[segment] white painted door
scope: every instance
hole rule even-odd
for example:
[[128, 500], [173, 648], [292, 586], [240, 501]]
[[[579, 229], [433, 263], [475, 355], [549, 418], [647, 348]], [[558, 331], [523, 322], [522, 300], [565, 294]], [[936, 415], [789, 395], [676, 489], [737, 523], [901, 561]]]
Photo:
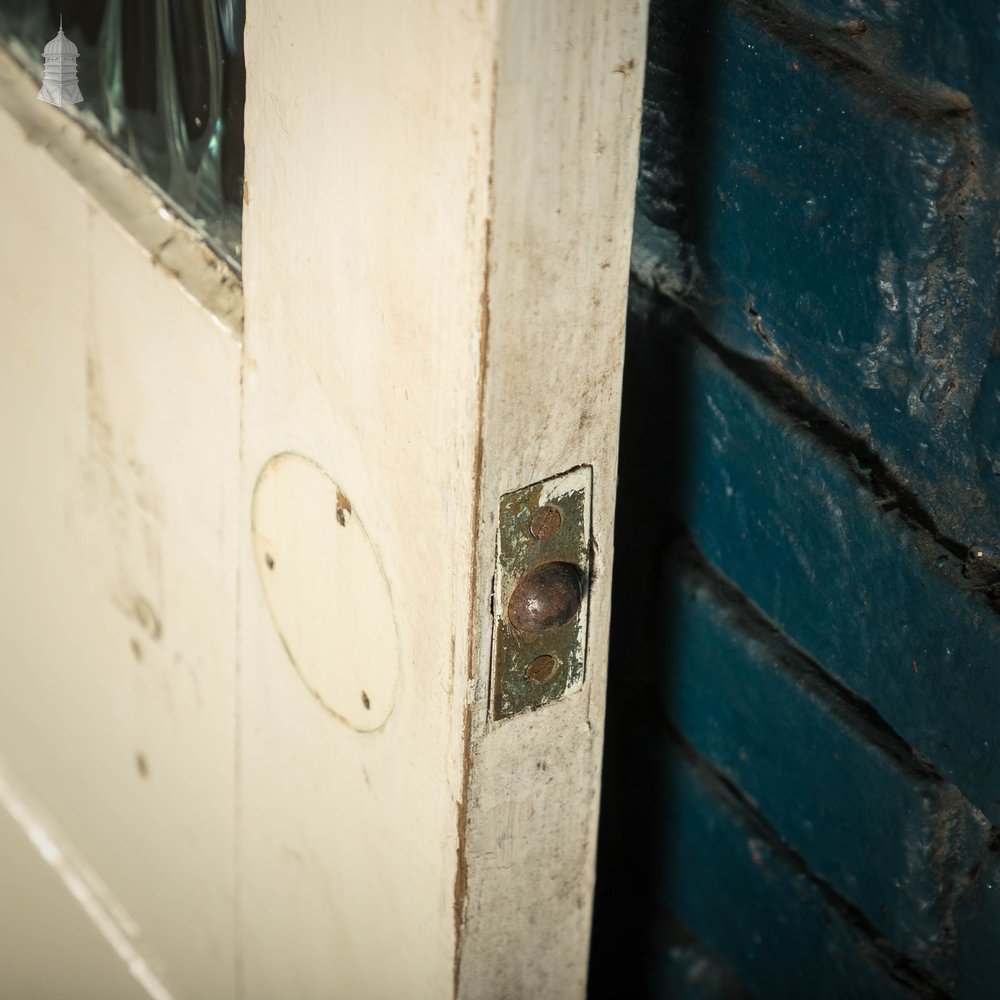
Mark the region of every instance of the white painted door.
[[[0, 997], [583, 997], [599, 790], [620, 377], [645, 28], [644, 4], [622, 0], [320, 3], [248, 3], [246, 167], [242, 287], [142, 185], [83, 135], [76, 118], [34, 100], [34, 84], [0, 55], [0, 520], [5, 530], [0, 605]], [[542, 623], [533, 591], [514, 592], [526, 571], [552, 561], [576, 565], [566, 616]], [[529, 524], [538, 506], [563, 511], [557, 534]]]

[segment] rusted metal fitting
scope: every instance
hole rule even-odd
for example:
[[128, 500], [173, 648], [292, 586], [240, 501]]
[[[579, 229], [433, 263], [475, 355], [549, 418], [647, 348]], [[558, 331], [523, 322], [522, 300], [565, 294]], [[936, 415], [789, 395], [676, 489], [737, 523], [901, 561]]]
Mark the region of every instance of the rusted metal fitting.
[[515, 587], [508, 605], [508, 619], [513, 626], [524, 633], [539, 634], [556, 630], [569, 622], [579, 611], [582, 598], [582, 584], [579, 571], [576, 566], [566, 562], [550, 562], [535, 568], [527, 573]]
[[589, 591], [591, 469], [583, 465], [560, 475], [507, 493], [500, 498], [496, 574], [494, 580], [494, 635], [490, 703], [490, 719], [498, 722], [540, 707], [580, 688], [584, 681]]

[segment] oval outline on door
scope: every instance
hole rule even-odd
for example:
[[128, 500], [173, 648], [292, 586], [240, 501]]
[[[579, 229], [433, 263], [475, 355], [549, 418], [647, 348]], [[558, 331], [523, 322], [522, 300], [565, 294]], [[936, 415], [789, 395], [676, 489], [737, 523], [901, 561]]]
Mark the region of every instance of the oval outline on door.
[[272, 622], [291, 662], [306, 688], [335, 718], [359, 732], [381, 730], [394, 709], [400, 670], [400, 643], [390, 584], [380, 557], [344, 490], [315, 461], [291, 451], [275, 454], [263, 465], [253, 489], [251, 528], [256, 567]]

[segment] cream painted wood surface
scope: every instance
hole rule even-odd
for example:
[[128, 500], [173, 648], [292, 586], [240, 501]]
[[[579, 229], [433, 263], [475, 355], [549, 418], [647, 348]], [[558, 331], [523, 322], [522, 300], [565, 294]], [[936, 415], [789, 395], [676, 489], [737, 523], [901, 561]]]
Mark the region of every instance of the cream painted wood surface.
[[[621, 356], [645, 31], [644, 4], [614, 0], [321, 3], [248, 3], [244, 330], [229, 298], [222, 309], [195, 263], [166, 269], [139, 222], [142, 210], [107, 210], [85, 155], [50, 156], [54, 137], [0, 110], [0, 277], [0, 441], [12, 487], [0, 492], [0, 511], [14, 550], [0, 571], [0, 761], [16, 793], [59, 831], [72, 857], [103, 886], [130, 946], [172, 997], [579, 998], [584, 994], [599, 786]], [[491, 591], [500, 495], [580, 464], [593, 467], [593, 561], [586, 674], [582, 688], [526, 716], [489, 723]], [[0, 931], [18, 916], [0, 897]]]
[[[469, 755], [463, 859], [466, 884], [459, 952], [461, 997], [583, 997], [589, 941], [600, 783], [622, 363], [647, 7], [641, 2], [569, 2], [549, 4], [512, 0], [498, 7], [490, 235], [487, 263], [476, 562]], [[587, 673], [583, 689], [539, 710], [492, 726], [487, 723], [490, 589], [498, 498], [505, 492], [582, 464], [592, 466], [592, 542]]]
[[[246, 572], [242, 595], [242, 911], [245, 995], [265, 999], [288, 989], [300, 996], [440, 998], [452, 994], [456, 928], [454, 914], [463, 760], [480, 375], [480, 338], [490, 162], [492, 17], [473, 3], [259, 4], [248, 11], [246, 42], [248, 77], [245, 232], [246, 350], [244, 397], [244, 503], [265, 463], [277, 452], [296, 452], [318, 464], [343, 491], [376, 547], [389, 579], [398, 630], [399, 681], [393, 711], [379, 731], [362, 734], [334, 719], [302, 684], [273, 628], [256, 572]], [[363, 607], [355, 607], [354, 656], [363, 663], [374, 647]], [[244, 539], [244, 565], [253, 567], [249, 538]], [[306, 535], [320, 526], [302, 522]]]
[[[51, 1000], [70, 996], [82, 1000], [144, 1000], [150, 991], [137, 980], [88, 912], [78, 902], [51, 863], [51, 852], [48, 843], [36, 844], [6, 810], [0, 812], [0, 857], [3, 867], [3, 903], [0, 909], [0, 995], [21, 1000]], [[57, 960], [53, 954], [53, 944], [57, 946]]]
[[[0, 574], [0, 769], [13, 793], [43, 809], [77, 857], [99, 876], [134, 947], [176, 995], [208, 999], [234, 994], [234, 780], [239, 428], [240, 341], [236, 332], [198, 303], [45, 148], [46, 141], [63, 141], [38, 113], [72, 133], [72, 120], [34, 98], [36, 86], [4, 64], [5, 98], [0, 117], [0, 444], [4, 470], [0, 509], [5, 538]], [[0, 925], [6, 934], [23, 920], [16, 896], [0, 891]], [[17, 954], [41, 976], [56, 973], [50, 948]], [[24, 877], [19, 861], [4, 855], [2, 884]], [[157, 218], [156, 200], [144, 193], [146, 215]], [[18, 970], [0, 970], [0, 996], [4, 982]]]

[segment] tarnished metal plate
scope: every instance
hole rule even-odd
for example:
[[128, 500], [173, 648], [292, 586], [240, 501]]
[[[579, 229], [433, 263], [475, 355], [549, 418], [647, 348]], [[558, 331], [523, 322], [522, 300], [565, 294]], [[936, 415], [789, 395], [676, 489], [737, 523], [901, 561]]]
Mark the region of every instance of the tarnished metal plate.
[[589, 555], [592, 468], [580, 466], [561, 475], [504, 495], [500, 500], [497, 563], [494, 597], [494, 627], [491, 717], [498, 721], [546, 704], [581, 686], [584, 680], [590, 572]]

